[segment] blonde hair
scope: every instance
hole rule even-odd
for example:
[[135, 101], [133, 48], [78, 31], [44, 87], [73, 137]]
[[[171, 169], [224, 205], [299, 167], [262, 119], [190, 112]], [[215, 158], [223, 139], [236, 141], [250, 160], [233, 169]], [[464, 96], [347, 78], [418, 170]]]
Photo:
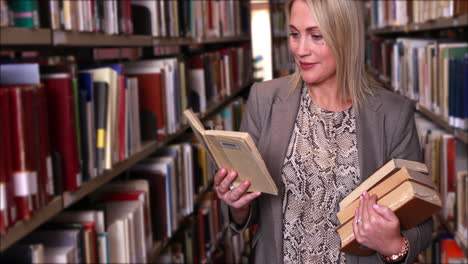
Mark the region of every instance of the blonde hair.
[[[367, 96], [372, 94], [370, 88], [380, 86], [376, 80], [365, 71], [365, 53], [364, 26], [362, 5], [361, 1], [353, 0], [302, 0], [307, 3], [315, 18], [321, 33], [325, 41], [330, 48], [336, 60], [336, 71], [340, 100], [343, 102], [350, 98], [354, 106], [361, 107], [365, 101]], [[296, 65], [290, 84], [291, 89], [295, 89], [301, 81], [301, 69]], [[287, 21], [289, 21], [292, 6], [295, 0], [288, 0], [285, 7], [287, 16]]]

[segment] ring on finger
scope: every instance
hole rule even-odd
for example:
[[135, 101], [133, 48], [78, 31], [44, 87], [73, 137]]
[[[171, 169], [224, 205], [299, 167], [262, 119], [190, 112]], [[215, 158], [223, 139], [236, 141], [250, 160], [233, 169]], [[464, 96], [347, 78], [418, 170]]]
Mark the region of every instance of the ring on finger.
[[361, 223], [363, 221], [359, 218], [354, 222], [359, 223]]
[[229, 190], [233, 190], [235, 188], [234, 184], [230, 184], [229, 189]]

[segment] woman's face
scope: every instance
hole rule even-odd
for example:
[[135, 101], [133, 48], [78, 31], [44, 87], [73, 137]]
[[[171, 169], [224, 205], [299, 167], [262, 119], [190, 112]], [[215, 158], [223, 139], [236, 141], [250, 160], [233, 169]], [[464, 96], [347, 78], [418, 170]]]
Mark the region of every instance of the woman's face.
[[295, 0], [291, 8], [290, 25], [290, 34], [289, 39], [290, 47], [295, 59], [296, 65], [301, 68], [301, 74], [303, 81], [309, 84], [319, 84], [332, 79], [335, 78], [336, 70], [336, 61], [330, 49], [321, 34], [314, 17], [311, 12], [310, 8], [304, 0]]

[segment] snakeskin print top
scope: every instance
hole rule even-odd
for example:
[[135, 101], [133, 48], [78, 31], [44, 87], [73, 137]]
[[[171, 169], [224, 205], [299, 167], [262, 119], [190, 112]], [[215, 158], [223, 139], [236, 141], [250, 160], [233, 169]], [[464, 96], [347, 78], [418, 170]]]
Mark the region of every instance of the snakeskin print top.
[[282, 182], [284, 186], [283, 210], [283, 247], [284, 263], [345, 263], [345, 255], [339, 251], [340, 245], [339, 236], [334, 230], [339, 224], [336, 214], [339, 208], [339, 202], [359, 184], [359, 172], [356, 140], [355, 115], [353, 107], [341, 112], [333, 112], [322, 109], [313, 103], [307, 89], [304, 85], [302, 89], [300, 106], [282, 169]]

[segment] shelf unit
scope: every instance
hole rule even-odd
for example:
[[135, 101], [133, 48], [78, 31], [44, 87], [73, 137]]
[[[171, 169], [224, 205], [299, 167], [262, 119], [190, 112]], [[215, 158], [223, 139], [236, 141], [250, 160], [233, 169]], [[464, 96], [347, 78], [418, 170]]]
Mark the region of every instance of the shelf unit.
[[[190, 125], [184, 125], [175, 133], [171, 135], [163, 141], [159, 142], [153, 141], [144, 143], [140, 151], [136, 153], [127, 159], [115, 165], [113, 169], [109, 170], [98, 176], [86, 182], [75, 192], [65, 192], [62, 196], [58, 196], [51, 202], [37, 211], [31, 219], [19, 222], [9, 229], [6, 234], [0, 236], [0, 252], [3, 251], [53, 217], [79, 200], [88, 195], [140, 161], [148, 156], [155, 151], [167, 145], [179, 137], [189, 129]], [[209, 107], [205, 112], [200, 115], [200, 119], [203, 120], [211, 116], [231, 102], [241, 94], [249, 90], [251, 82], [249, 84], [230, 95], [220, 102]], [[201, 193], [205, 193], [211, 184], [209, 184]], [[155, 249], [153, 253], [159, 252]]]
[[175, 45], [179, 46], [194, 45], [219, 44], [225, 43], [244, 42], [250, 40], [249, 36], [224, 37], [195, 39], [193, 38], [166, 38], [154, 37], [147, 35], [111, 35], [102, 33], [70, 31], [43, 29], [28, 29], [9, 27], [2, 27], [0, 30], [0, 46], [41, 46], [64, 47], [139, 47], [164, 46], [170, 46]]
[[442, 18], [427, 22], [423, 23], [415, 23], [402, 26], [393, 26], [369, 30], [368, 33], [375, 35], [398, 34], [411, 33], [423, 31], [429, 31], [468, 26], [468, 14], [464, 14], [457, 17], [449, 18]]
[[[448, 122], [442, 117], [431, 111], [417, 102], [416, 102], [416, 111], [436, 124], [442, 128], [449, 133], [453, 134], [456, 137], [461, 141], [466, 144], [468, 144], [468, 132], [461, 129], [450, 126]], [[393, 92], [395, 92], [394, 88], [391, 85], [390, 81], [386, 81], [381, 79], [377, 74], [370, 69], [367, 70], [374, 75], [375, 79], [381, 83], [383, 87]]]
[[[161, 253], [172, 241], [176, 234], [182, 230], [184, 226], [188, 223], [189, 219], [194, 216], [193, 213], [191, 214], [186, 216], [182, 219], [180, 221], [179, 228], [173, 233], [172, 237], [170, 237], [162, 241], [159, 241], [155, 242], [153, 248], [148, 256], [148, 261], [149, 263], [154, 262], [154, 261]], [[201, 203], [203, 195], [207, 193], [211, 188], [212, 182], [209, 182], [198, 195], [195, 200], [195, 205], [199, 205]], [[227, 226], [226, 226], [224, 227], [223, 228], [223, 233], [227, 230]], [[224, 236], [220, 236], [222, 237], [218, 239], [217, 243], [219, 243], [219, 241]]]
[[[400, 37], [423, 36], [422, 38], [433, 38], [435, 32], [435, 37], [441, 31], [450, 33], [461, 34], [458, 38], [464, 35], [468, 26], [468, 14], [464, 14], [458, 16], [441, 18], [425, 22], [426, 23], [414, 23], [402, 26], [392, 26], [381, 28], [375, 28], [367, 31], [367, 37], [374, 36], [378, 38], [389, 39]], [[452, 127], [446, 119], [441, 115], [437, 114], [415, 100], [416, 106], [416, 111], [448, 133], [452, 134], [459, 140], [468, 145], [468, 132], [461, 129]], [[442, 227], [452, 234], [466, 256], [468, 256], [468, 245], [462, 244], [460, 239], [457, 234], [453, 223], [444, 219], [440, 213], [432, 216], [436, 223], [440, 223]], [[380, 76], [378, 71], [369, 67], [366, 69], [373, 75], [376, 80], [380, 82], [385, 89], [398, 93], [394, 88], [389, 80]]]

